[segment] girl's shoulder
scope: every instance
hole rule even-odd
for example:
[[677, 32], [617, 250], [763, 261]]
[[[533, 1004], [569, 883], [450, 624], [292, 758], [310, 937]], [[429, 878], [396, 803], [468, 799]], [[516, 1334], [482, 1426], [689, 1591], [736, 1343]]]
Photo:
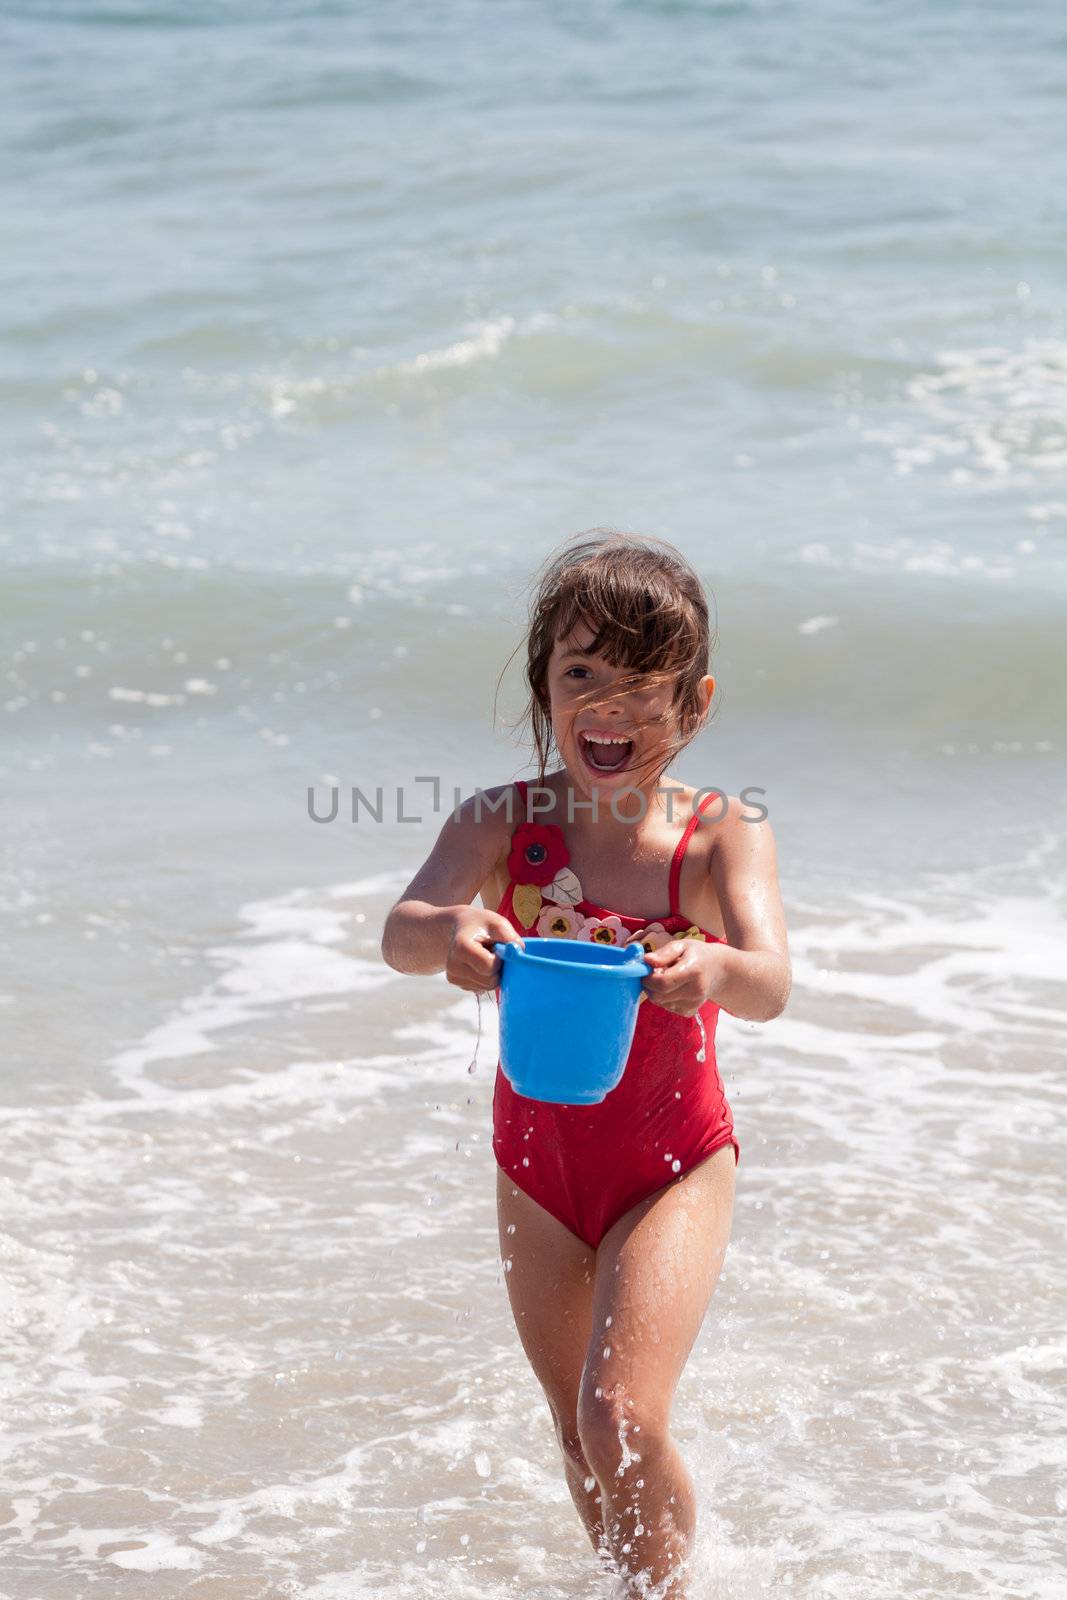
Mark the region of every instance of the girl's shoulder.
[[699, 810], [701, 823], [709, 825], [725, 824], [731, 829], [746, 818], [754, 819], [759, 809], [765, 812], [766, 808], [753, 807], [752, 802], [712, 785], [693, 786], [679, 785], [683, 791], [678, 809], [686, 820]]
[[753, 861], [757, 855], [764, 858], [774, 850], [774, 836], [769, 819], [768, 808], [761, 798], [762, 791], [743, 790], [740, 796], [720, 791], [710, 792], [705, 788], [692, 790], [679, 809], [687, 821], [699, 809], [700, 815], [691, 845], [704, 858], [710, 871], [714, 863]]
[[741, 796], [730, 794], [720, 787], [710, 784], [693, 784], [672, 775], [664, 775], [658, 782], [665, 813], [671, 826], [682, 831], [694, 816], [698, 817], [697, 832], [704, 837], [714, 834], [720, 824], [734, 825], [743, 813], [752, 811], [751, 805]]
[[523, 821], [525, 814], [521, 796], [513, 781], [485, 786], [476, 786], [470, 794], [455, 806], [453, 815], [457, 823], [465, 830], [476, 829], [488, 846], [491, 842], [498, 852], [506, 853], [508, 840], [517, 825]]

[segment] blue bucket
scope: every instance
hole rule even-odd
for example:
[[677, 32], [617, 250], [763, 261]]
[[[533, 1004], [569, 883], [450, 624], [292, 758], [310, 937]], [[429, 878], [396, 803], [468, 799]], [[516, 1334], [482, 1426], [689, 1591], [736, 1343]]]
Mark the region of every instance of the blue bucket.
[[501, 960], [500, 1005], [501, 1067], [517, 1093], [529, 1098], [557, 1104], [599, 1104], [621, 1081], [635, 1031], [643, 977], [650, 971], [642, 945], [610, 946], [567, 938], [524, 938], [524, 948], [513, 942], [498, 942], [492, 947]]

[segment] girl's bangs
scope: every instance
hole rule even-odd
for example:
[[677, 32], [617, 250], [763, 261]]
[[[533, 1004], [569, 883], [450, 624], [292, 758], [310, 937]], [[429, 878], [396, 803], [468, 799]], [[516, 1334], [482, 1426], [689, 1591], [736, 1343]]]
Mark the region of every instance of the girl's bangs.
[[[695, 638], [693, 619], [687, 608], [677, 604], [669, 604], [649, 614], [647, 591], [638, 594], [614, 596], [610, 607], [596, 594], [571, 594], [561, 598], [552, 629], [555, 639], [569, 638], [581, 622], [595, 635], [587, 647], [587, 653], [601, 655], [615, 668], [627, 668], [642, 674], [673, 674], [691, 662]], [[618, 602], [627, 600], [631, 603], [620, 606]]]

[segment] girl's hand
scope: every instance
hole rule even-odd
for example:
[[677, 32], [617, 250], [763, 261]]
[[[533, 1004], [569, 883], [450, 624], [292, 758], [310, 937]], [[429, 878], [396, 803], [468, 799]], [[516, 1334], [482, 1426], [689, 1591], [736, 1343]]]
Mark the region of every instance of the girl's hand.
[[495, 942], [516, 942], [523, 948], [525, 944], [510, 921], [499, 913], [477, 907], [460, 907], [455, 911], [455, 926], [446, 957], [445, 974], [448, 981], [465, 990], [478, 992], [492, 990], [498, 986], [501, 961], [491, 948]]
[[684, 1016], [693, 1016], [712, 995], [718, 973], [718, 946], [691, 938], [674, 940], [647, 954], [646, 959], [653, 970], [642, 982], [641, 986], [648, 998], [669, 1011]]

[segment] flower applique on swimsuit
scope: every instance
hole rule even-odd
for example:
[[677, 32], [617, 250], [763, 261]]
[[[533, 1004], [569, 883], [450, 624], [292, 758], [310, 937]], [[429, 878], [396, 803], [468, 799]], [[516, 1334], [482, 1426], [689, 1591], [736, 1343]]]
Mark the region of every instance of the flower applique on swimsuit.
[[[524, 822], [515, 829], [507, 862], [516, 922], [531, 935], [584, 940], [607, 945], [641, 944], [646, 951], [654, 951], [674, 939], [685, 938], [707, 941], [707, 935], [695, 923], [672, 933], [657, 919], [634, 931], [625, 927], [620, 914], [596, 907], [583, 896], [579, 880], [569, 865], [569, 853], [559, 824]], [[592, 906], [592, 914], [581, 911], [581, 906]], [[641, 1001], [649, 997], [642, 991]]]

